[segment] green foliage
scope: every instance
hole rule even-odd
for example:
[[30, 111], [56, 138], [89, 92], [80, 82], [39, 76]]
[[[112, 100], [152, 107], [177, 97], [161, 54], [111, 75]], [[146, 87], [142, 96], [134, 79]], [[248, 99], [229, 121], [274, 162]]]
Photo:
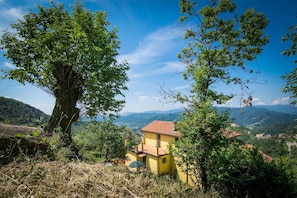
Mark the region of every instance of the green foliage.
[[[297, 159], [297, 158], [285, 157], [280, 157], [282, 158], [277, 158], [275, 161], [276, 164], [281, 167], [286, 171], [288, 171], [286, 172], [292, 176], [291, 180], [292, 179], [297, 185]], [[297, 190], [297, 186], [296, 184], [295, 192]]]
[[86, 109], [86, 113], [91, 116], [95, 116], [98, 114], [114, 114], [121, 110], [125, 101], [122, 96], [124, 96], [122, 91], [127, 89], [125, 84], [128, 79], [126, 72], [129, 68], [127, 62], [117, 63], [116, 57], [118, 54], [119, 45], [118, 32], [116, 28], [109, 28], [110, 23], [106, 20], [107, 16], [107, 12], [99, 11], [92, 13], [91, 11], [84, 9], [83, 5], [78, 1], [73, 5], [71, 13], [66, 10], [62, 4], [57, 4], [52, 0], [50, 7], [46, 8], [38, 6], [38, 12], [30, 11], [24, 15], [23, 19], [11, 25], [13, 32], [5, 30], [0, 41], [0, 45], [1, 49], [5, 49], [4, 54], [17, 68], [5, 72], [5, 77], [19, 81], [21, 83], [29, 83], [34, 84], [46, 90], [54, 95], [56, 99], [56, 104], [54, 108], [53, 113], [46, 130], [52, 132], [57, 126], [62, 128], [63, 137], [65, 142], [71, 143], [71, 124], [77, 120], [79, 116], [79, 109], [75, 107], [79, 104], [80, 107]]
[[[88, 161], [96, 161], [104, 159], [107, 161], [116, 158], [124, 159], [125, 157], [126, 150], [137, 144], [136, 134], [133, 134], [131, 130], [125, 127], [115, 125], [110, 121], [104, 121], [102, 122], [92, 122], [88, 123], [86, 127], [79, 127], [75, 129], [74, 141], [77, 146], [79, 150], [79, 154], [84, 159]], [[125, 145], [125, 141], [127, 139], [128, 145]]]
[[[282, 87], [282, 92], [286, 93], [290, 93], [293, 95], [289, 98], [294, 99], [296, 99], [297, 95], [297, 68], [295, 67], [293, 71], [289, 74], [284, 74], [286, 75], [282, 76], [282, 79], [286, 80], [286, 85], [283, 89]], [[296, 105], [297, 104], [297, 100], [294, 100], [290, 103], [294, 105]]]
[[[265, 153], [274, 158], [289, 157], [293, 159], [297, 159], [297, 148], [293, 147], [290, 155], [288, 149], [287, 142], [292, 142], [297, 141], [292, 137], [296, 135], [295, 125], [293, 123], [289, 124], [285, 124], [270, 125], [266, 127], [256, 128], [258, 129], [252, 130], [247, 128], [241, 127], [233, 127], [231, 129], [241, 133], [241, 137], [236, 138], [246, 143], [254, 146]], [[264, 138], [257, 138], [255, 134], [262, 133], [271, 135]], [[279, 136], [279, 134], [283, 134], [283, 136]]]
[[65, 145], [65, 141], [64, 143], [62, 136], [62, 133], [54, 133], [52, 136], [46, 139], [46, 143], [48, 144], [48, 151], [47, 153], [49, 158], [53, 160], [56, 160], [67, 161], [75, 156], [76, 156], [76, 154], [71, 146], [72, 145]]
[[11, 124], [20, 125], [35, 126], [39, 126], [43, 125], [49, 120], [49, 116], [44, 113], [41, 111], [29, 105], [23, 103], [19, 101], [13, 99], [2, 97], [0, 95], [0, 123]]
[[[262, 51], [262, 46], [268, 43], [268, 37], [263, 35], [264, 29], [267, 25], [268, 21], [264, 15], [256, 12], [252, 9], [247, 10], [239, 17], [235, 15], [236, 4], [229, 0], [212, 1], [211, 5], [207, 5], [196, 11], [198, 2], [189, 0], [181, 0], [180, 4], [182, 16], [181, 21], [184, 22], [188, 20], [193, 23], [194, 29], [189, 29], [186, 33], [184, 38], [190, 41], [178, 56], [181, 61], [186, 64], [186, 69], [184, 73], [184, 79], [193, 81], [192, 82], [189, 96], [183, 96], [180, 92], [176, 96], [176, 100], [187, 104], [189, 108], [185, 113], [181, 121], [178, 125], [178, 130], [181, 134], [181, 138], [176, 144], [176, 151], [174, 152], [189, 169], [188, 164], [190, 164], [191, 171], [201, 180], [202, 187], [204, 191], [208, 191], [210, 187], [209, 165], [212, 160], [211, 153], [225, 145], [226, 141], [221, 131], [228, 126], [229, 122], [228, 112], [218, 113], [217, 109], [212, 106], [215, 104], [222, 104], [231, 99], [234, 95], [219, 92], [214, 89], [219, 83], [227, 85], [232, 84], [241, 86], [242, 90], [248, 89], [247, 84], [249, 80], [245, 81], [241, 78], [232, 74], [231, 70], [236, 69], [240, 69], [249, 73], [254, 72], [245, 68], [246, 62], [251, 61], [257, 57]], [[247, 103], [253, 99], [249, 95]]]
[[[290, 93], [292, 94], [291, 99], [294, 99], [291, 104], [296, 105], [297, 103], [296, 96], [297, 98], [297, 68], [295, 67], [293, 71], [289, 74], [288, 73], [281, 77], [285, 80], [286, 80], [286, 86], [281, 90], [285, 93]], [[282, 55], [287, 56], [296, 56], [297, 44], [297, 25], [290, 27], [287, 34], [280, 39], [284, 42], [286, 42], [290, 41], [291, 43], [291, 48], [282, 51]], [[297, 63], [297, 59], [293, 62], [296, 64]]]
[[33, 131], [32, 134], [33, 137], [38, 137], [41, 133], [41, 131], [40, 131], [36, 130], [38, 131]]
[[20, 138], [25, 138], [26, 136], [26, 134], [22, 133], [19, 133], [15, 134], [15, 137]]
[[297, 193], [296, 182], [297, 175], [295, 174], [280, 163], [269, 162], [265, 161], [260, 153], [255, 149], [250, 150], [241, 148], [236, 144], [231, 144], [231, 145], [213, 153], [212, 159], [215, 159], [212, 163], [213, 167], [209, 170], [211, 171], [210, 178], [210, 182], [214, 185], [215, 189], [219, 192], [221, 197], [239, 197], [296, 197]]
[[[209, 104], [209, 106], [201, 106], [199, 111], [195, 109], [195, 112], [189, 116], [188, 114], [185, 114], [181, 122], [177, 122], [177, 129], [181, 134], [180, 140], [175, 143], [175, 147], [172, 147], [172, 151], [173, 155], [178, 157], [179, 161], [176, 161], [178, 165], [186, 164], [184, 172], [188, 171], [194, 173], [198, 182], [200, 177], [204, 183], [203, 179], [207, 182], [207, 178], [202, 178], [204, 173], [202, 172], [209, 169], [208, 165], [212, 151], [219, 148], [227, 142], [220, 130], [228, 126], [228, 115], [225, 111], [221, 114], [218, 113], [217, 109]], [[205, 174], [204, 177], [208, 177]], [[208, 186], [208, 183], [204, 184]]]
[[263, 133], [272, 135], [285, 134], [289, 136], [294, 136], [297, 132], [295, 127], [295, 123], [284, 123], [286, 122], [278, 124], [273, 124], [266, 126], [258, 127], [254, 129], [254, 132], [257, 133]]

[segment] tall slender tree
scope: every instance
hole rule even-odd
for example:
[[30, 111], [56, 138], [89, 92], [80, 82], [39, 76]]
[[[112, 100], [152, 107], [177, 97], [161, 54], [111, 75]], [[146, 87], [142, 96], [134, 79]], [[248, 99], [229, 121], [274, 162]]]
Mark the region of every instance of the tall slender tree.
[[[212, 161], [211, 154], [214, 150], [218, 149], [226, 143], [222, 130], [228, 126], [229, 122], [228, 113], [219, 113], [215, 106], [217, 104], [222, 104], [231, 99], [234, 95], [217, 91], [215, 88], [218, 83], [227, 85], [234, 84], [240, 85], [244, 89], [247, 81], [235, 75], [230, 71], [237, 68], [251, 73], [253, 71], [246, 69], [246, 63], [255, 59], [261, 52], [264, 45], [268, 43], [268, 37], [263, 35], [263, 30], [267, 26], [268, 22], [267, 18], [261, 13], [256, 13], [254, 9], [247, 9], [239, 18], [235, 13], [237, 6], [232, 0], [212, 0], [209, 5], [204, 6], [199, 10], [199, 1], [185, 0], [180, 0], [181, 15], [180, 22], [190, 22], [184, 26], [187, 28], [184, 38], [189, 40], [188, 46], [184, 48], [178, 57], [186, 66], [184, 74], [184, 79], [192, 81], [189, 95], [177, 94], [176, 99], [181, 102], [188, 104], [188, 108], [185, 112], [182, 119], [178, 124], [178, 130], [181, 134], [181, 138], [176, 143], [172, 150], [173, 154], [180, 160], [178, 163], [181, 167], [185, 167], [186, 171], [196, 177], [195, 181], [201, 185], [204, 191], [208, 191], [210, 187], [209, 178], [210, 173], [211, 175], [210, 164], [216, 161]], [[244, 101], [249, 104], [253, 98], [250, 97]], [[182, 164], [186, 164], [189, 166], [182, 166]]]
[[126, 72], [129, 68], [127, 62], [117, 63], [116, 58], [120, 43], [117, 34], [117, 29], [109, 27], [110, 23], [106, 20], [107, 12], [98, 11], [94, 13], [88, 10], [84, 9], [83, 5], [78, 1], [73, 5], [71, 14], [62, 4], [57, 4], [51, 0], [51, 6], [46, 8], [39, 6], [37, 12], [31, 11], [24, 15], [23, 19], [11, 25], [14, 31], [5, 30], [0, 41], [1, 47], [4, 51], [5, 56], [12, 61], [16, 68], [6, 72], [6, 77], [17, 80], [21, 83], [30, 83], [38, 86], [53, 94], [56, 99], [55, 105], [49, 122], [46, 128], [47, 133], [51, 134], [55, 128], [60, 127], [63, 134], [63, 138], [66, 146], [71, 143], [71, 124], [79, 118], [80, 108], [85, 108], [88, 115], [93, 116], [102, 113], [117, 113], [123, 106], [124, 102], [122, 91], [127, 89], [125, 84], [128, 79]]

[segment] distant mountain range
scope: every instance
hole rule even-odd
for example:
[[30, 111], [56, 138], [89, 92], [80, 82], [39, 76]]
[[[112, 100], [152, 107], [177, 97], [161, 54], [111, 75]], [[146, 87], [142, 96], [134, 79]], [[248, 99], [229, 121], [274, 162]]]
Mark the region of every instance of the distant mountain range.
[[[247, 127], [252, 128], [264, 127], [277, 124], [293, 123], [297, 117], [297, 110], [294, 106], [286, 105], [276, 105], [272, 106], [255, 106], [243, 108], [233, 108], [219, 107], [219, 111], [224, 111], [229, 110], [230, 114], [230, 118], [234, 119], [234, 123], [238, 125]], [[37, 109], [31, 106], [10, 98], [0, 97], [0, 123], [37, 126], [48, 121], [49, 116]], [[133, 129], [134, 130], [138, 130], [154, 120], [170, 121], [179, 120], [183, 109], [173, 109], [175, 110], [163, 111], [153, 111], [138, 113], [125, 113], [115, 120], [115, 124], [124, 125]]]
[[[287, 105], [277, 105], [275, 106], [261, 106], [247, 107], [242, 109], [238, 108], [234, 108], [230, 109], [230, 118], [234, 119], [234, 123], [238, 125], [247, 127], [251, 128], [267, 126], [275, 124], [288, 123], [293, 123], [297, 117], [297, 112], [295, 107]], [[286, 112], [291, 112], [289, 113], [284, 113]], [[287, 110], [290, 109], [290, 111]]]
[[[276, 105], [272, 106], [256, 106], [241, 108], [235, 108], [219, 107], [219, 111], [224, 111], [229, 110], [230, 114], [230, 118], [234, 120], [237, 125], [253, 128], [261, 127], [276, 124], [293, 123], [297, 117], [297, 110], [294, 106], [286, 105]], [[184, 109], [174, 109], [176, 110], [162, 111], [153, 111], [138, 113], [128, 113], [124, 114], [119, 118], [115, 120], [115, 123], [137, 129], [141, 128], [154, 120], [171, 121], [180, 119], [180, 116]]]
[[297, 115], [297, 108], [291, 105], [262, 105], [260, 106], [256, 106], [254, 107], [261, 108], [262, 108], [277, 112], [286, 113], [290, 114]]

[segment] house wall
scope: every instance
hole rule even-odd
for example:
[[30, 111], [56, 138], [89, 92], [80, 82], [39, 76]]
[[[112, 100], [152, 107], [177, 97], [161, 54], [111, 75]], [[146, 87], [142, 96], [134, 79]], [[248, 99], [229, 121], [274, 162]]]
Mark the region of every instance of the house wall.
[[[178, 179], [184, 183], [189, 184], [187, 185], [194, 186], [195, 184], [196, 178], [193, 174], [193, 173], [185, 171], [186, 170], [186, 166], [177, 166], [176, 164], [176, 172]], [[176, 157], [175, 160], [177, 160]]]
[[177, 167], [174, 160], [173, 156], [170, 154], [171, 165], [170, 166], [170, 174], [174, 176], [176, 176], [177, 172]]
[[[155, 156], [147, 155], [146, 160], [146, 168], [152, 173], [156, 175], [169, 174], [170, 174], [171, 168], [171, 156], [169, 153], [168, 155], [160, 156]], [[166, 162], [164, 163], [163, 159], [164, 160], [165, 158]]]
[[157, 134], [155, 133], [148, 132], [144, 132], [143, 138], [143, 140], [144, 138], [143, 143], [150, 146], [156, 146], [157, 142]]
[[135, 153], [131, 151], [127, 151], [125, 162], [126, 165], [129, 166], [131, 162], [136, 161], [137, 160], [137, 156], [136, 153]]
[[159, 168], [159, 175], [166, 174], [170, 174], [171, 172], [171, 165], [172, 159], [171, 161], [171, 156], [169, 153], [168, 155], [160, 156], [158, 160]]
[[171, 142], [175, 142], [175, 137], [166, 135], [161, 135], [160, 140], [160, 146], [162, 149], [163, 150], [168, 152], [169, 154], [168, 144]]
[[[148, 170], [157, 175], [164, 174], [174, 174], [175, 166], [174, 161], [169, 153], [168, 144], [175, 141], [175, 137], [166, 135], [160, 134], [160, 146], [163, 151], [167, 151], [168, 153], [167, 155], [156, 157], [158, 156], [155, 156], [147, 155], [146, 162], [146, 166]], [[154, 146], [154, 148], [157, 144], [157, 138], [158, 134], [149, 132], [144, 132], [143, 138], [143, 142], [145, 145]], [[162, 161], [165, 157], [166, 162]]]
[[150, 156], [152, 155], [147, 155], [146, 160], [146, 168], [152, 173], [156, 175], [160, 174], [159, 173], [158, 166], [158, 157]]

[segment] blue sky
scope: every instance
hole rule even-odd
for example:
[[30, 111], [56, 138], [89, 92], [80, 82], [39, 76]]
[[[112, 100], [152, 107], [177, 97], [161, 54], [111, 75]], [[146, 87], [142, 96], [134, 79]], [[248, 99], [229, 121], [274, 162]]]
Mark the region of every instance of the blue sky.
[[[129, 91], [125, 91], [126, 105], [122, 112], [138, 112], [156, 110], [165, 110], [181, 108], [176, 104], [161, 102], [159, 94], [161, 87], [170, 90], [186, 92], [190, 82], [182, 80], [182, 72], [185, 66], [177, 59], [177, 55], [186, 44], [183, 38], [183, 32], [178, 20], [180, 16], [178, 0], [84, 0], [85, 7], [94, 11], [101, 10], [108, 12], [108, 19], [111, 25], [118, 28], [121, 45], [118, 60], [127, 60], [130, 66], [128, 87]], [[284, 94], [280, 90], [286, 83], [279, 77], [294, 69], [293, 57], [284, 57], [279, 54], [290, 45], [281, 42], [280, 37], [286, 34], [289, 26], [297, 24], [296, 16], [297, 0], [248, 0], [236, 0], [239, 13], [253, 6], [256, 11], [264, 13], [269, 19], [269, 24], [265, 31], [270, 39], [269, 44], [265, 46], [262, 54], [255, 60], [246, 66], [261, 73], [250, 77], [257, 80], [249, 86], [254, 98], [253, 105], [264, 105], [289, 104], [289, 94]], [[29, 84], [23, 85], [15, 81], [0, 79], [0, 96], [13, 98], [40, 109], [46, 113], [51, 114], [55, 99], [41, 89]], [[0, 0], [0, 30], [9, 28], [9, 24], [13, 23], [30, 9], [36, 9], [37, 4], [45, 6], [49, 5], [49, 0]], [[240, 97], [241, 93], [238, 87], [230, 86], [222, 88], [217, 88], [227, 93], [231, 92], [239, 95], [225, 105], [237, 108], [240, 104]], [[7, 69], [15, 67], [7, 60], [0, 51], [0, 70]], [[75, 2], [70, 0], [58, 1], [64, 3], [66, 7]], [[197, 2], [206, 2], [202, 0]]]

